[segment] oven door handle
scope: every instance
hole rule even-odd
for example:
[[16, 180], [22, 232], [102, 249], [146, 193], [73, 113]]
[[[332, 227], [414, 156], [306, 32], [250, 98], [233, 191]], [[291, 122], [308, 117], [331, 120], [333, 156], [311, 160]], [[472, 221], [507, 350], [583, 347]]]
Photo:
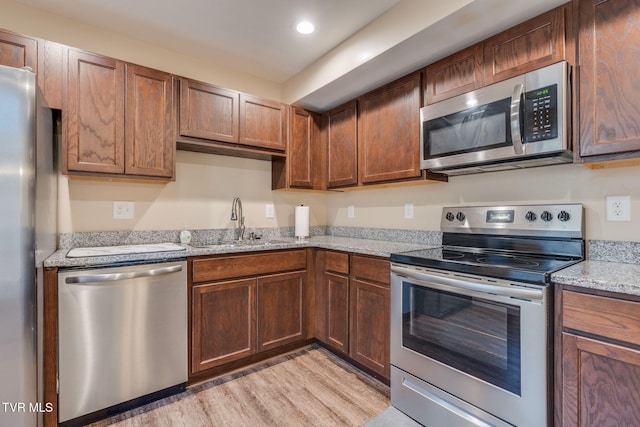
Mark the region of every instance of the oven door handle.
[[422, 273], [409, 268], [393, 265], [390, 270], [394, 273], [414, 280], [429, 287], [431, 284], [436, 285], [485, 293], [530, 300], [543, 300], [544, 294], [543, 289], [533, 289], [514, 286], [510, 286], [494, 285], [474, 282]]

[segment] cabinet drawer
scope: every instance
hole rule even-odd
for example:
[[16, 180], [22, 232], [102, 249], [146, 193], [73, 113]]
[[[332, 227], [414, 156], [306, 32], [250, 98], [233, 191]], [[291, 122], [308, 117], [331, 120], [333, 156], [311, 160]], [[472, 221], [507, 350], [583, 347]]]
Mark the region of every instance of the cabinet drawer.
[[202, 258], [194, 259], [193, 263], [192, 272], [193, 283], [196, 283], [249, 276], [261, 275], [292, 270], [306, 269], [306, 250], [292, 250], [245, 255], [247, 254], [206, 258]]
[[335, 252], [327, 251], [325, 261], [325, 271], [330, 271], [339, 273], [348, 274], [349, 272], [349, 255], [346, 253]]
[[389, 286], [390, 280], [390, 264], [387, 259], [354, 255], [352, 255], [351, 262], [351, 272], [353, 277], [372, 281]]
[[562, 304], [563, 327], [633, 344], [640, 345], [640, 303], [568, 291], [563, 291]]

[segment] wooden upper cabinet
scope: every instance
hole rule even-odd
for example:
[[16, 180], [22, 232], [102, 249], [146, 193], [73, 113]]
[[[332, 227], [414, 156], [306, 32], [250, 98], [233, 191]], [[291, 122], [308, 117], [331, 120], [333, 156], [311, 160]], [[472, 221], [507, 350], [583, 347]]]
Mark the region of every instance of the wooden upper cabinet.
[[359, 181], [364, 184], [421, 177], [419, 132], [420, 128], [419, 111], [422, 104], [421, 87], [421, 72], [415, 72], [382, 87], [359, 98], [358, 129]]
[[58, 109], [62, 109], [63, 99], [63, 92], [64, 70], [67, 64], [66, 59], [67, 46], [54, 42], [46, 40], [39, 40], [38, 45], [38, 73], [37, 78], [38, 84], [43, 94], [47, 104], [51, 108]]
[[303, 109], [297, 108], [291, 108], [289, 144], [287, 152], [288, 174], [288, 186], [292, 188], [305, 188], [309, 189], [314, 188], [314, 173], [318, 172], [314, 166], [317, 160], [317, 154], [315, 149], [318, 142], [318, 132], [316, 128], [316, 121], [313, 114]]
[[327, 145], [327, 188], [334, 188], [343, 186], [356, 185], [358, 181], [357, 130], [357, 101], [352, 101], [333, 109], [325, 114], [326, 133]]
[[578, 115], [580, 156], [584, 157], [640, 151], [640, 128], [637, 121], [640, 116], [640, 87], [635, 73], [639, 63], [640, 53], [640, 2], [628, 0], [579, 0], [579, 66]]
[[173, 110], [173, 78], [170, 74], [131, 64], [114, 59], [72, 49], [68, 49], [63, 108], [63, 148], [65, 163], [62, 168], [65, 173], [148, 178], [172, 179], [175, 174], [175, 150]]
[[484, 54], [485, 84], [491, 84], [565, 59], [565, 16], [567, 8], [562, 6], [524, 22], [485, 41], [484, 46]]
[[20, 35], [7, 31], [0, 30], [0, 65], [18, 68], [27, 66], [32, 68], [33, 72], [37, 72], [37, 65], [38, 47], [37, 40], [35, 39]]
[[288, 111], [288, 107], [284, 104], [278, 102], [262, 99], [248, 95], [240, 94], [240, 116], [239, 143], [244, 145], [282, 151], [286, 151], [287, 139]]
[[426, 67], [425, 82], [425, 92], [426, 104], [430, 104], [458, 95], [471, 91], [483, 86], [484, 82], [483, 53], [483, 44], [477, 44]]
[[164, 178], [173, 178], [175, 169], [175, 137], [173, 114], [173, 75], [153, 69], [131, 64], [126, 65], [126, 88], [125, 149], [125, 174]]
[[180, 102], [179, 129], [180, 135], [184, 136], [231, 143], [237, 143], [239, 130], [239, 93], [192, 80], [180, 78]]
[[124, 98], [125, 64], [118, 60], [75, 50], [69, 48], [66, 83], [66, 90], [63, 108], [63, 121], [64, 127], [63, 142], [66, 164], [62, 163], [64, 172], [90, 172], [114, 174], [123, 174], [125, 170], [124, 134], [125, 102]]

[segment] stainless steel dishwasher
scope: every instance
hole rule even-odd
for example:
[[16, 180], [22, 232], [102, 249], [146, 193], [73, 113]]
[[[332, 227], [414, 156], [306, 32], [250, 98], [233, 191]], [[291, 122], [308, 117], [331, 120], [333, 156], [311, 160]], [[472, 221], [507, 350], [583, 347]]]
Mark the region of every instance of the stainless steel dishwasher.
[[104, 410], [127, 402], [132, 405], [137, 400], [148, 400], [182, 390], [187, 379], [187, 272], [186, 261], [180, 261], [83, 270], [61, 271], [58, 276], [59, 330], [58, 366], [59, 388], [59, 422], [85, 420], [103, 413], [104, 417], [110, 413]]

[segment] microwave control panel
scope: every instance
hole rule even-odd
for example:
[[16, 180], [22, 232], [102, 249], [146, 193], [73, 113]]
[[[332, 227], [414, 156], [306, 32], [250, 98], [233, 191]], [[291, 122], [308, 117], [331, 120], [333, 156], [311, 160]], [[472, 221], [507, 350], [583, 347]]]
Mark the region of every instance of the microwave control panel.
[[526, 92], [524, 98], [524, 142], [528, 143], [557, 138], [558, 134], [557, 88], [556, 84]]

